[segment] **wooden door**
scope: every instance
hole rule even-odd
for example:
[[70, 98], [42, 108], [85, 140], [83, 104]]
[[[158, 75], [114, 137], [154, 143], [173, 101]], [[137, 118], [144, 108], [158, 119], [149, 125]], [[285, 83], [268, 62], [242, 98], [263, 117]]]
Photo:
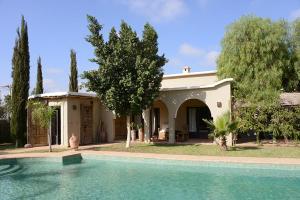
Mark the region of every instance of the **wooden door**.
[[80, 130], [80, 144], [84, 145], [93, 143], [93, 120], [92, 105], [81, 105], [80, 108], [80, 123], [81, 121]]

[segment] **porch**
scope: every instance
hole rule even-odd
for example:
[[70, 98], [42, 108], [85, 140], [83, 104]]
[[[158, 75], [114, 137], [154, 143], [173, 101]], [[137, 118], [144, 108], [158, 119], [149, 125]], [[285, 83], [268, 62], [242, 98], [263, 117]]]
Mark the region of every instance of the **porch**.
[[[174, 125], [175, 129], [174, 133], [176, 142], [192, 142], [190, 143], [201, 142], [210, 143], [214, 140], [209, 139], [209, 133], [210, 131], [208, 125], [202, 119], [212, 120], [210, 110], [207, 105], [203, 102], [197, 99], [188, 99], [181, 104], [178, 109], [176, 116], [177, 117], [172, 120], [176, 121]], [[150, 126], [150, 137], [153, 142], [170, 142], [169, 112], [167, 107], [163, 101], [158, 100], [154, 102], [153, 106], [150, 111], [151, 121]]]

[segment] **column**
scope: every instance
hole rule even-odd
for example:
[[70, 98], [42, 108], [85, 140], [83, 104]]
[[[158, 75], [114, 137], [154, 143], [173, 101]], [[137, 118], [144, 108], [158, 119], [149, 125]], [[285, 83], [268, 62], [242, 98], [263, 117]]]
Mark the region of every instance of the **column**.
[[176, 118], [174, 118], [171, 114], [169, 117], [169, 142], [170, 144], [174, 144], [175, 142], [175, 122]]

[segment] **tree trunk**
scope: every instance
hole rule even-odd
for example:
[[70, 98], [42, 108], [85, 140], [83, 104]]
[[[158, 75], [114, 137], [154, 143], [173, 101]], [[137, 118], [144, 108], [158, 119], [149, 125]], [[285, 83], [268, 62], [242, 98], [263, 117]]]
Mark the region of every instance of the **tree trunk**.
[[256, 134], [256, 140], [258, 146], [260, 143], [260, 135], [258, 131]]
[[237, 135], [236, 133], [233, 133], [233, 143], [232, 141], [233, 147], [236, 147]]
[[289, 143], [288, 138], [285, 134], [284, 136], [284, 143], [287, 144]]
[[130, 139], [131, 135], [130, 124], [130, 115], [127, 115], [126, 117], [127, 131], [127, 137], [126, 144], [126, 148], [129, 148], [130, 146]]
[[227, 151], [228, 148], [227, 147], [226, 140], [226, 136], [222, 137], [221, 138], [221, 142], [220, 140], [221, 144], [221, 148], [226, 151]]
[[49, 152], [52, 152], [52, 148], [51, 143], [52, 145], [51, 131], [51, 124], [47, 131], [48, 132], [47, 136], [48, 134], [48, 142], [49, 148]]

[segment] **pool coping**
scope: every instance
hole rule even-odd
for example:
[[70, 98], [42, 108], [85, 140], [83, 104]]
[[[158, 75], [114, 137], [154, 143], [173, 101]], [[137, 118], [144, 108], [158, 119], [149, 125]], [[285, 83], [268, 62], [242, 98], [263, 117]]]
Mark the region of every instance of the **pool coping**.
[[126, 152], [104, 151], [83, 150], [77, 151], [70, 151], [63, 152], [41, 153], [30, 153], [8, 154], [0, 155], [0, 159], [21, 158], [32, 158], [55, 157], [61, 157], [70, 155], [80, 153], [84, 156], [85, 155], [97, 155], [117, 157], [140, 158], [160, 159], [165, 160], [189, 161], [197, 161], [212, 162], [233, 163], [237, 163], [260, 164], [267, 164], [290, 165], [300, 165], [300, 158], [277, 158], [255, 157], [238, 157], [208, 156], [204, 156], [182, 155], [158, 154], [152, 153], [138, 153]]

